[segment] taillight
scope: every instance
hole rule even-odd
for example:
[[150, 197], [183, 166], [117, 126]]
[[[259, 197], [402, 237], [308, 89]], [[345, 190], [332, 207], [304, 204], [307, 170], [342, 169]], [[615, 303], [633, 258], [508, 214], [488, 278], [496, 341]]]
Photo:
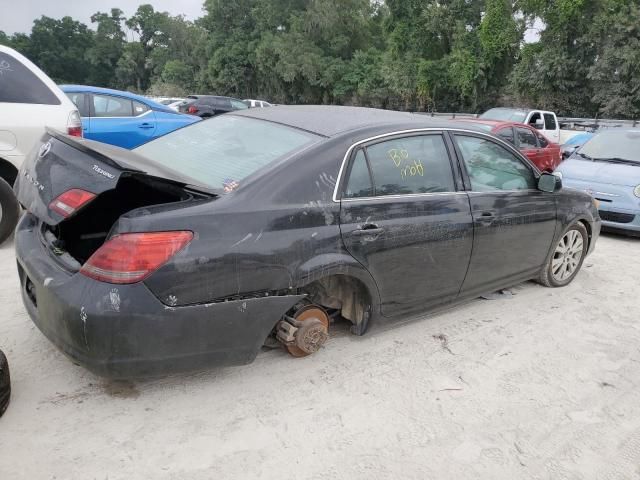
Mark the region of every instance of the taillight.
[[89, 202], [95, 198], [96, 194], [79, 189], [72, 189], [65, 192], [59, 196], [50, 203], [49, 208], [66, 218], [75, 213]]
[[71, 136], [82, 137], [83, 135], [82, 127], [82, 123], [80, 115], [78, 111], [74, 111], [69, 114], [67, 125], [67, 134]]
[[198, 110], [195, 106], [192, 105], [188, 107], [187, 112], [190, 114], [195, 114], [199, 111]]
[[94, 279], [105, 282], [119, 284], [126, 284], [138, 282], [144, 279], [164, 264], [192, 240], [194, 234], [190, 231], [171, 231], [167, 232], [129, 233], [114, 236], [100, 247], [81, 268], [81, 273]]

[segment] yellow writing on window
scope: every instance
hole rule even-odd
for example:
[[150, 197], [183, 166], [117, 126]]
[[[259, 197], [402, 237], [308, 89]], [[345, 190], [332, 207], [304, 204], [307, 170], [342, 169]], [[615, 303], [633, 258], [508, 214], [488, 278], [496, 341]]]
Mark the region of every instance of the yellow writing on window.
[[399, 169], [402, 179], [418, 175], [424, 177], [424, 167], [421, 160], [413, 160], [409, 158], [409, 152], [405, 149], [400, 148], [398, 149], [391, 149], [387, 152], [389, 157], [394, 163], [395, 167]]

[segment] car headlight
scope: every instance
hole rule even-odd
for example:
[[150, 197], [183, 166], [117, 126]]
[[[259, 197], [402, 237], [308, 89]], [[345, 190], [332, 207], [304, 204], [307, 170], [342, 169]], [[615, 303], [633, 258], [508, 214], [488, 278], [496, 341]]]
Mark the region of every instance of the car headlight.
[[639, 185], [634, 188], [634, 195], [639, 198], [640, 198], [640, 185]]

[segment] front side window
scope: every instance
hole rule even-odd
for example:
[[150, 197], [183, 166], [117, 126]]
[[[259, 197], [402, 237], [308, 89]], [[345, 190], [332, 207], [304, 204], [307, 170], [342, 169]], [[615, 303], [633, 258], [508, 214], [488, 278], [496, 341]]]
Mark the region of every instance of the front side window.
[[549, 113], [545, 113], [544, 116], [545, 124], [545, 128], [548, 130], [555, 130], [557, 125], [553, 114]]
[[442, 135], [420, 135], [389, 140], [369, 146], [366, 151], [374, 183], [374, 195], [378, 196], [404, 194], [414, 194], [444, 192], [455, 192], [455, 185], [448, 153]]
[[489, 140], [470, 136], [456, 135], [455, 140], [463, 158], [471, 183], [472, 191], [519, 190], [536, 189], [536, 179], [532, 169], [505, 148]]
[[535, 134], [530, 130], [525, 128], [517, 127], [516, 130], [519, 145], [520, 149], [533, 149], [538, 148]]
[[51, 91], [48, 86], [30, 70], [18, 60], [12, 56], [4, 52], [0, 52], [0, 103], [20, 103], [29, 104], [60, 105], [61, 103], [57, 96]]
[[244, 102], [236, 100], [230, 100], [231, 104], [234, 109], [239, 110], [243, 109], [247, 109], [248, 107]]
[[545, 137], [541, 134], [537, 132], [536, 131], [536, 135], [538, 140], [539, 145], [541, 148], [545, 148], [547, 147], [549, 143]]
[[194, 184], [205, 186], [215, 190], [226, 190], [231, 186], [242, 186], [242, 180], [262, 168], [278, 160], [289, 156], [309, 145], [318, 141], [321, 137], [298, 129], [266, 121], [232, 115], [223, 115], [195, 123], [160, 137], [133, 150], [152, 161], [192, 179]]
[[129, 117], [133, 116], [133, 112], [132, 101], [128, 99], [107, 95], [93, 95], [94, 117]]
[[503, 128], [497, 132], [498, 137], [514, 146], [515, 144], [514, 135], [512, 127], [505, 127], [507, 128]]

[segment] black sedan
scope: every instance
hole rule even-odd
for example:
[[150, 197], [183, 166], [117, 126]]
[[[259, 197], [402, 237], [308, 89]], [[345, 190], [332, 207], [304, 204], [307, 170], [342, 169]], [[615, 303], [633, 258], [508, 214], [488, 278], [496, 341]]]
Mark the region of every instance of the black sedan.
[[294, 356], [309, 355], [325, 343], [332, 318], [350, 320], [352, 333], [362, 335], [370, 324], [399, 316], [436, 309], [533, 278], [552, 288], [571, 283], [598, 238], [601, 223], [590, 195], [562, 188], [560, 178], [540, 172], [510, 145], [471, 126], [445, 122], [407, 113], [347, 107], [280, 107], [230, 113], [183, 128], [131, 151], [49, 132], [38, 152], [26, 160], [14, 189], [26, 211], [17, 228], [15, 243], [24, 304], [39, 329], [74, 361], [103, 376], [128, 377], [251, 362], [266, 341], [279, 342]]
[[247, 104], [241, 100], [229, 97], [210, 95], [189, 95], [185, 101], [178, 106], [178, 112], [199, 116], [203, 118], [207, 118], [224, 113], [239, 110], [243, 110], [249, 108]]

